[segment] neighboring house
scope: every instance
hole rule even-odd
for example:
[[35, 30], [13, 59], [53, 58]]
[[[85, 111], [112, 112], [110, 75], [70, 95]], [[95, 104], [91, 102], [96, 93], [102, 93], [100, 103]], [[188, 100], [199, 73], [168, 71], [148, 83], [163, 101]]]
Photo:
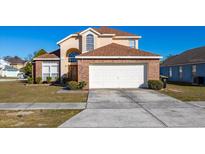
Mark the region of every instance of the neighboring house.
[[188, 50], [179, 55], [173, 56], [164, 61], [161, 65], [160, 70], [161, 75], [164, 75], [169, 77], [169, 81], [185, 82], [192, 83], [205, 84], [205, 47], [200, 47], [198, 48], [193, 48], [195, 49]]
[[6, 65], [3, 69], [0, 69], [0, 76], [3, 77], [18, 77], [19, 71], [19, 70], [11, 66]]
[[138, 40], [142, 37], [137, 35], [124, 32], [114, 29], [106, 27], [102, 27], [98, 28], [89, 28], [85, 30], [68, 36], [57, 43], [59, 45], [60, 49], [53, 52], [44, 54], [38, 57], [34, 58], [33, 67], [33, 74], [34, 78], [41, 77], [44, 81], [50, 75], [54, 80], [57, 76], [61, 78], [66, 77], [70, 79], [70, 80], [85, 81], [87, 84], [86, 88], [130, 88], [147, 87], [147, 80], [159, 80], [159, 68], [160, 56], [152, 53], [143, 51], [138, 49]]
[[16, 56], [12, 57], [5, 57], [5, 60], [9, 62], [10, 64], [10, 66], [15, 67], [13, 68], [20, 69], [22, 68], [26, 65], [26, 61], [22, 60], [20, 57]]
[[10, 63], [9, 62], [5, 60], [0, 58], [0, 69], [3, 69], [6, 65], [10, 65]]

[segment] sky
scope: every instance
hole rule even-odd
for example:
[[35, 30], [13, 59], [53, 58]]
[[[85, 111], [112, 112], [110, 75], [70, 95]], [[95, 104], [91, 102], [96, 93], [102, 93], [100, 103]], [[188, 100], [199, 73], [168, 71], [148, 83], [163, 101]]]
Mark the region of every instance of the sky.
[[[40, 49], [44, 49], [48, 52], [55, 50], [59, 48], [56, 43], [65, 37], [73, 33], [75, 33], [85, 29], [89, 27], [95, 27], [93, 26], [25, 26], [4, 26], [6, 27], [0, 26], [0, 57], [9, 56], [18, 56], [22, 58], [26, 58], [30, 54]], [[110, 26], [110, 27], [142, 36], [142, 37], [139, 41], [139, 49], [159, 54], [165, 58], [170, 55], [175, 55], [189, 49], [198, 47], [205, 46], [205, 27], [179, 26], [126, 26]]]

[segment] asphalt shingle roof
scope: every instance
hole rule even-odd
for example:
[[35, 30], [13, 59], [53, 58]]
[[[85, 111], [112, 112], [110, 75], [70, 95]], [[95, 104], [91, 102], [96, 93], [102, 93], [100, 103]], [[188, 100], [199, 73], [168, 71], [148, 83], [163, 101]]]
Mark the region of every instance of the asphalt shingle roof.
[[173, 56], [165, 60], [161, 66], [170, 66], [184, 64], [185, 64], [203, 63], [204, 62], [205, 64], [205, 46], [201, 47], [200, 47], [188, 50], [178, 55]]
[[110, 28], [106, 26], [102, 26], [99, 28], [93, 28], [93, 29], [102, 34], [115, 34], [117, 36], [138, 36], [135, 34], [133, 34], [126, 32], [111, 28]]
[[58, 49], [54, 51], [49, 53], [46, 53], [35, 58], [59, 58], [60, 56], [60, 49]]

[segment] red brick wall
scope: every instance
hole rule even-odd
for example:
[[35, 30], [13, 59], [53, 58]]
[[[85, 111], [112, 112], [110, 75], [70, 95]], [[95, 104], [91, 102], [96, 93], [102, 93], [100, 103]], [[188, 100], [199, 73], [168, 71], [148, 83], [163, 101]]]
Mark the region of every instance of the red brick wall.
[[144, 59], [138, 60], [128, 60], [124, 59], [118, 60], [111, 60], [113, 59], [105, 60], [101, 59], [97, 59], [95, 60], [78, 60], [78, 81], [85, 81], [87, 84], [85, 88], [86, 89], [90, 88], [89, 87], [89, 64], [105, 63], [110, 64], [114, 64], [112, 63], [119, 64], [117, 63], [122, 64], [147, 64], [147, 76], [148, 80], [159, 80], [159, 71], [160, 61], [155, 59], [151, 60], [142, 60]]
[[36, 77], [42, 77], [42, 61], [35, 61], [34, 66], [33, 64], [34, 73], [33, 71], [34, 79], [35, 81]]

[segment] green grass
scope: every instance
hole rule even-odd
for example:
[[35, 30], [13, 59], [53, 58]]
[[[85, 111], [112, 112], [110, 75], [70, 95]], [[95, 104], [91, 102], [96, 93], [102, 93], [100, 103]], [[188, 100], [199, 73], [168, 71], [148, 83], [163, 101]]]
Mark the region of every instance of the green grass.
[[87, 98], [87, 92], [83, 92], [83, 94], [80, 90], [78, 93], [60, 93], [62, 94], [55, 93], [63, 87], [57, 86], [25, 86], [25, 84], [21, 82], [17, 81], [18, 82], [0, 82], [0, 103], [5, 102], [9, 102], [13, 103], [20, 102], [86, 102]]
[[1, 110], [0, 113], [0, 128], [43, 128], [53, 128], [57, 127], [67, 120], [80, 112], [82, 110], [35, 110], [17, 111], [18, 110], [12, 111], [5, 111]]
[[160, 92], [168, 95], [174, 97], [183, 101], [205, 101], [205, 87], [203, 86], [195, 86], [187, 84], [178, 84], [174, 83], [176, 84], [168, 84], [166, 89], [165, 90], [161, 90]]

